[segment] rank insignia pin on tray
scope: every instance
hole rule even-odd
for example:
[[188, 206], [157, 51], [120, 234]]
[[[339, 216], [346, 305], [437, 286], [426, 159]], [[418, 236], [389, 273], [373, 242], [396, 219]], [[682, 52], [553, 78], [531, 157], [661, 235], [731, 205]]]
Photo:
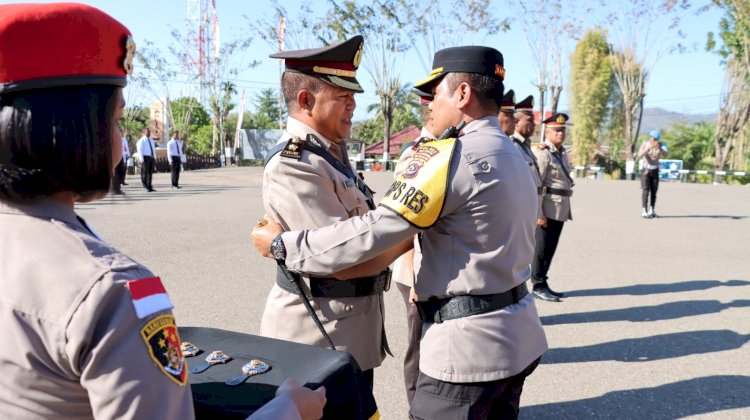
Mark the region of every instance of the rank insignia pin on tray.
[[233, 359], [232, 357], [223, 353], [222, 351], [217, 350], [211, 352], [206, 358], [206, 363], [199, 365], [193, 367], [189, 369], [190, 373], [198, 374], [204, 371], [210, 367], [216, 364], [223, 364], [228, 362]]
[[189, 342], [182, 342], [181, 345], [181, 350], [184, 357], [190, 357], [198, 355], [201, 351], [198, 347], [193, 344]]
[[247, 378], [264, 373], [271, 369], [271, 366], [267, 363], [261, 360], [255, 359], [242, 366], [242, 374], [231, 378], [225, 382], [225, 385], [232, 387], [238, 386], [244, 383]]

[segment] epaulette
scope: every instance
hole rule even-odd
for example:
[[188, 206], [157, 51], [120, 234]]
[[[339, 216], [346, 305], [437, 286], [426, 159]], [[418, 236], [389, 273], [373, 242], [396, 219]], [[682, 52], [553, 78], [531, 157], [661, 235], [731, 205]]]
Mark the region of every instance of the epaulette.
[[545, 143], [540, 144], [537, 148], [539, 150], [544, 150], [548, 148], [548, 145]]
[[411, 145], [412, 150], [417, 150], [422, 144], [436, 140], [428, 137], [422, 137], [418, 139], [417, 139], [412, 146]]
[[281, 152], [281, 157], [290, 158], [297, 160], [300, 160], [302, 155], [302, 151], [306, 141], [300, 138], [295, 136], [290, 139], [285, 146]]

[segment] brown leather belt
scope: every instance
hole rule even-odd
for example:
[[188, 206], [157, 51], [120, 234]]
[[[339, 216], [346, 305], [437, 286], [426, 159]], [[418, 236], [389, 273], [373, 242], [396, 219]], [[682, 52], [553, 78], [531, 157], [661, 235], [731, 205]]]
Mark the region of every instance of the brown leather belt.
[[[381, 293], [389, 290], [391, 281], [391, 270], [388, 268], [376, 276], [358, 278], [347, 280], [339, 280], [332, 278], [324, 278], [310, 277], [310, 289], [313, 297], [337, 298], [370, 296]], [[291, 293], [298, 294], [297, 290], [284, 274], [278, 267], [276, 283], [279, 287]]]
[[441, 323], [446, 320], [455, 319], [499, 310], [510, 305], [517, 303], [529, 293], [525, 283], [523, 283], [505, 292], [487, 295], [462, 295], [439, 299], [435, 297], [431, 298], [427, 301], [422, 301], [416, 302], [418, 313], [423, 322], [428, 322]]

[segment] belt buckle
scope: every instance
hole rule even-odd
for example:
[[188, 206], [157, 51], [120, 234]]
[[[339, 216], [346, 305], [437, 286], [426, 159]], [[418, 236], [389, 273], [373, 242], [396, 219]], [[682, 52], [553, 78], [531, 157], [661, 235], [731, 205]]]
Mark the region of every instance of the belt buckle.
[[390, 290], [391, 283], [392, 277], [392, 271], [390, 268], [386, 268], [385, 278], [383, 291], [386, 292]]
[[541, 186], [541, 190], [542, 194], [540, 195], [546, 195], [548, 190], [548, 187], [547, 186], [543, 186], [542, 188]]

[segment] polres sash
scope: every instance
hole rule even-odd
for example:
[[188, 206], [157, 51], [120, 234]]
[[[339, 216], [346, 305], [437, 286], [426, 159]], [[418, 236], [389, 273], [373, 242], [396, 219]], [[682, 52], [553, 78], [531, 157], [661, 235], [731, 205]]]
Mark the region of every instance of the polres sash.
[[425, 142], [419, 146], [403, 172], [399, 174], [379, 204], [391, 209], [417, 228], [424, 229], [431, 227], [438, 219], [443, 209], [448, 185], [449, 172], [457, 138]]

